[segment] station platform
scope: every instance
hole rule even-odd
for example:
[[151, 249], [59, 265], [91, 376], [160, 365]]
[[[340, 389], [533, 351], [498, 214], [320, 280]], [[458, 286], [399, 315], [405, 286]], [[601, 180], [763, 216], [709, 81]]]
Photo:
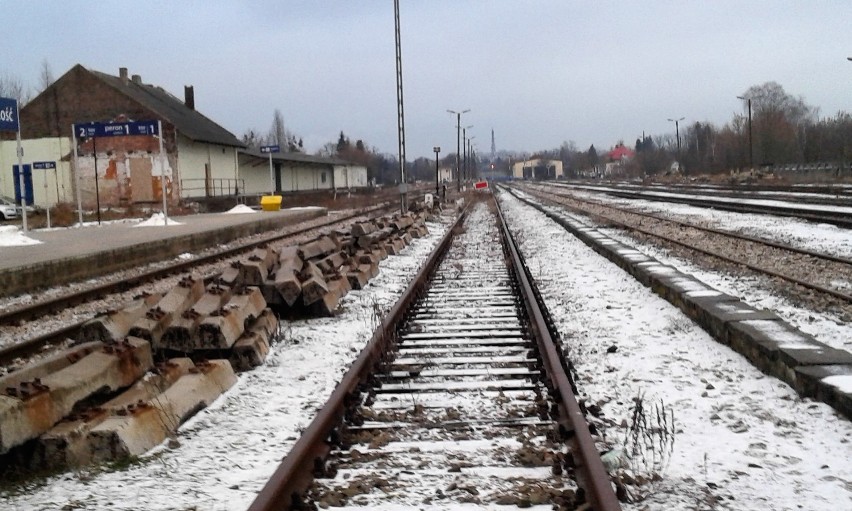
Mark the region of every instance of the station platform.
[[239, 214], [215, 213], [170, 217], [169, 225], [141, 225], [137, 222], [117, 222], [71, 228], [29, 231], [26, 236], [42, 243], [29, 245], [0, 247], [0, 297], [32, 292], [41, 288], [78, 281], [199, 250], [230, 242], [235, 239], [298, 224], [328, 214], [327, 208], [307, 207]]

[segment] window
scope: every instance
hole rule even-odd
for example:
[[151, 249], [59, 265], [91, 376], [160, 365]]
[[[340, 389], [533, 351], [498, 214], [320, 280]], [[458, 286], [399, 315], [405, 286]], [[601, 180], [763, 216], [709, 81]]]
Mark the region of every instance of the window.
[[326, 173], [324, 170], [321, 174], [321, 181], [322, 183], [326, 183]]

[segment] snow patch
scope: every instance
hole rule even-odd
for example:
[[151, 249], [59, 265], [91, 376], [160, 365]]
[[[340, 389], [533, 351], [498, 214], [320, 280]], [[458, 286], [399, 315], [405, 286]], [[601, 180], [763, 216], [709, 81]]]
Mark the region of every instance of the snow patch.
[[39, 244], [43, 242], [30, 238], [23, 233], [17, 226], [0, 226], [0, 246], [21, 246]]
[[[166, 225], [166, 218], [163, 213], [159, 212], [160, 213], [155, 213], [147, 220], [140, 222], [133, 227], [158, 226], [162, 226]], [[172, 226], [183, 225], [182, 223], [177, 222], [170, 218], [168, 218], [168, 226]]]
[[224, 214], [238, 214], [255, 213], [259, 212], [244, 204], [240, 204], [223, 213]]

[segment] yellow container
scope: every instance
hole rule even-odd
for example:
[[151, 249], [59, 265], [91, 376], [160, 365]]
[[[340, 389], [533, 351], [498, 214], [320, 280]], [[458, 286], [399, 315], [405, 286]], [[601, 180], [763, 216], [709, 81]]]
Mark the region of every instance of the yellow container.
[[279, 211], [281, 207], [283, 197], [279, 195], [271, 195], [269, 196], [262, 196], [260, 202], [261, 207], [263, 211]]

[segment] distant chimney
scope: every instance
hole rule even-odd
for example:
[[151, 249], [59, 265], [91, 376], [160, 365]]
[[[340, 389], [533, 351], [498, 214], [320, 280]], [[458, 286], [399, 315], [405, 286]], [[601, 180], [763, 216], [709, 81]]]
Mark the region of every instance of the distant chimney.
[[185, 86], [185, 104], [190, 110], [195, 110], [194, 91], [194, 87], [190, 85], [191, 86]]
[[120, 67], [119, 70], [119, 77], [125, 85], [128, 81], [128, 69], [125, 67]]
[[140, 85], [142, 84], [141, 76], [137, 74], [133, 74], [135, 75], [132, 75], [131, 79], [133, 83]]

